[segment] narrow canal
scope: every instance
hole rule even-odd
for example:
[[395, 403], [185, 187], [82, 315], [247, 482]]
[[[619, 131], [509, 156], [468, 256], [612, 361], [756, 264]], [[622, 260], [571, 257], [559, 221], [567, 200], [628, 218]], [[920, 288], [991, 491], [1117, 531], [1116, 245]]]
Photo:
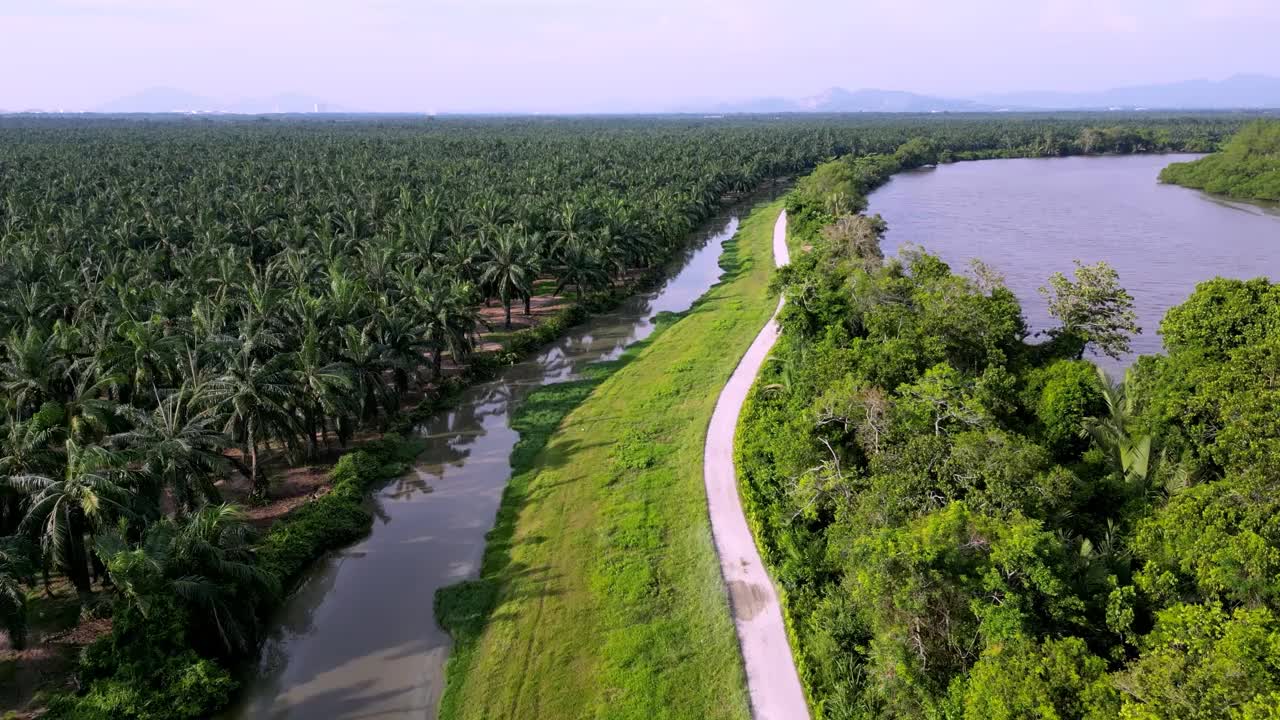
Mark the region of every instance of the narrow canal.
[[418, 429], [429, 444], [413, 472], [381, 490], [373, 499], [374, 529], [367, 539], [321, 562], [282, 610], [253, 677], [249, 678], [240, 704], [229, 718], [286, 720], [434, 718], [443, 683], [443, 670], [452, 640], [434, 622], [433, 601], [437, 589], [477, 575], [485, 542], [510, 473], [509, 456], [518, 437], [509, 420], [531, 389], [574, 379], [585, 364], [617, 358], [626, 347], [651, 335], [657, 313], [685, 311], [719, 279], [722, 245], [733, 236], [750, 204], [740, 204], [714, 219], [696, 236], [660, 288], [632, 297], [614, 312], [590, 320], [530, 360], [509, 368], [499, 379], [469, 389], [455, 408], [439, 414]]

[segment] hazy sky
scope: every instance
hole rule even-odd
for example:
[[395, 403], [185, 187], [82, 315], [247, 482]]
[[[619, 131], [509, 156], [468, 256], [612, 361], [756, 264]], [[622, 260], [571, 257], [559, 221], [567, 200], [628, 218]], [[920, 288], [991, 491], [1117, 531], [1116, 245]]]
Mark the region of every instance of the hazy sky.
[[155, 86], [168, 86], [226, 102], [287, 92], [318, 96], [345, 108], [374, 111], [549, 110], [571, 111], [665, 109], [691, 100], [806, 95], [830, 86], [886, 88], [954, 96], [1023, 89], [1082, 90], [1251, 72], [1280, 75], [1280, 0], [0, 0], [0, 108], [87, 108]]

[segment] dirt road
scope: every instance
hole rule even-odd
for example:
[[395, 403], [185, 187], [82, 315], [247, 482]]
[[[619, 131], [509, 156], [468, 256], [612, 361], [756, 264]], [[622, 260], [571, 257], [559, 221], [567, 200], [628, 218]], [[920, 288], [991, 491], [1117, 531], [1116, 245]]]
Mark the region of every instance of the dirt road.
[[[804, 720], [810, 716], [791, 653], [776, 591], [760, 557], [743, 511], [738, 493], [733, 458], [734, 435], [743, 403], [764, 361], [777, 338], [776, 311], [775, 316], [757, 336], [722, 391], [709, 424], [704, 457], [704, 475], [713, 534], [730, 600], [745, 666], [754, 720]], [[789, 260], [786, 238], [786, 214], [783, 210], [774, 228], [774, 255], [777, 266], [785, 265]]]

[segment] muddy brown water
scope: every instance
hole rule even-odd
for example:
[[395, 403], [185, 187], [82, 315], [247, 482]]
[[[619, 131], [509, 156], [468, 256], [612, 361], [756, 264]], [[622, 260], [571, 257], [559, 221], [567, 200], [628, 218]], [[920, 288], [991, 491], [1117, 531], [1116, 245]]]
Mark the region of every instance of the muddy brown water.
[[632, 297], [615, 311], [589, 320], [530, 360], [509, 368], [499, 379], [467, 389], [455, 409], [442, 412], [419, 428], [428, 445], [413, 472], [384, 488], [373, 497], [374, 527], [369, 538], [320, 562], [284, 607], [238, 705], [226, 718], [290, 720], [434, 718], [443, 685], [443, 668], [452, 641], [434, 620], [433, 605], [435, 590], [477, 576], [485, 542], [510, 473], [509, 457], [518, 436], [508, 422], [527, 394], [541, 386], [575, 379], [585, 364], [617, 359], [626, 347], [651, 335], [657, 313], [685, 311], [719, 279], [721, 247], [735, 232], [750, 203], [741, 203], [714, 219], [692, 242], [659, 289]]
[[[884, 242], [885, 255], [894, 254], [905, 243], [914, 243], [943, 258], [957, 271], [966, 269], [970, 258], [978, 258], [1000, 271], [1021, 302], [1032, 330], [1042, 330], [1054, 324], [1038, 291], [1053, 271], [1071, 272], [1074, 258], [1089, 263], [1104, 259], [1117, 269], [1121, 282], [1133, 296], [1142, 333], [1131, 342], [1135, 355], [1163, 351], [1157, 328], [1167, 309], [1184, 301], [1200, 282], [1218, 276], [1237, 278], [1269, 277], [1280, 281], [1280, 207], [1230, 201], [1193, 190], [1156, 182], [1161, 169], [1172, 162], [1194, 159], [1196, 155], [1137, 155], [964, 162], [900, 174], [869, 197], [869, 212], [881, 214], [889, 226]], [[1114, 374], [1133, 361], [1133, 353], [1117, 361], [1093, 358]]]

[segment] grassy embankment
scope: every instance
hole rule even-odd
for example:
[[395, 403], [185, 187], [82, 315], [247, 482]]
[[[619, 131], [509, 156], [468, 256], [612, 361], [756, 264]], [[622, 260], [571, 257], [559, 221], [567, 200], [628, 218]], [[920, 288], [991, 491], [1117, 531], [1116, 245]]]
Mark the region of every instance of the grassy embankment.
[[725, 277], [693, 309], [587, 381], [548, 387], [532, 396], [515, 421], [523, 438], [513, 453], [514, 472], [487, 549], [481, 579], [444, 590], [437, 603], [440, 620], [457, 638], [440, 715], [443, 720], [474, 718], [748, 718], [749, 712], [740, 657], [711, 537], [703, 487], [702, 456], [706, 429], [720, 389], [777, 302], [769, 294], [772, 228], [782, 202], [756, 207], [724, 254]]

